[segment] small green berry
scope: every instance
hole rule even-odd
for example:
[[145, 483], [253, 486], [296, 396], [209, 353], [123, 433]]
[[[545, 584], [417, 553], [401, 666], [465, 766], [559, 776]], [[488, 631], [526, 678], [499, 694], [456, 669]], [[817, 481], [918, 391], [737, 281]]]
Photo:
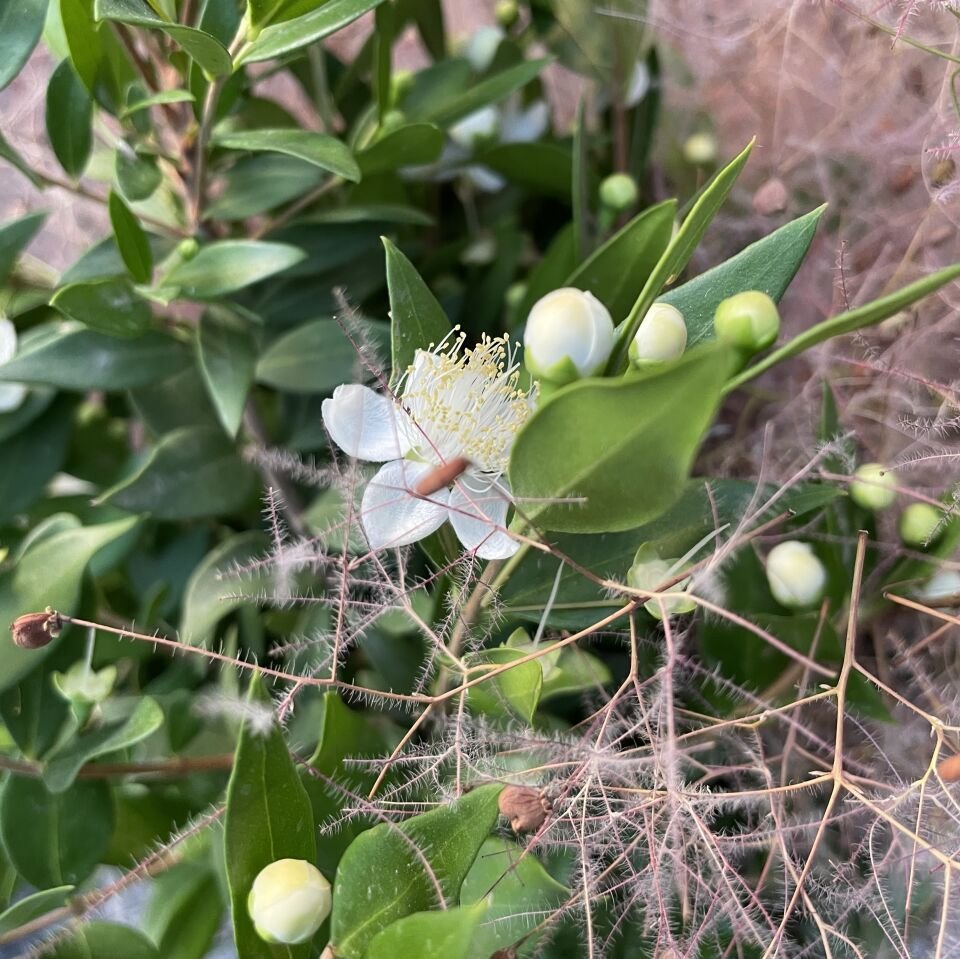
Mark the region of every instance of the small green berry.
[[497, 22], [505, 29], [511, 28], [517, 21], [519, 17], [519, 7], [515, 0], [498, 0], [495, 6], [494, 12]]
[[779, 335], [780, 319], [776, 304], [767, 293], [755, 290], [742, 292], [723, 300], [717, 307], [714, 318], [714, 327], [717, 338], [749, 354], [758, 352], [772, 345]]
[[699, 166], [711, 164], [716, 160], [717, 152], [717, 143], [715, 137], [710, 132], [700, 132], [692, 135], [686, 140], [683, 146], [683, 154], [688, 163]]
[[893, 474], [880, 463], [869, 463], [861, 466], [854, 472], [854, 479], [850, 486], [850, 494], [855, 503], [868, 510], [879, 511], [888, 508], [894, 501], [896, 480]]
[[901, 538], [906, 545], [918, 548], [925, 548], [936, 538], [943, 516], [942, 511], [927, 503], [918, 502], [907, 506], [900, 515], [899, 528]]
[[630, 209], [637, 203], [639, 192], [636, 182], [630, 175], [623, 173], [615, 173], [605, 178], [600, 185], [599, 195], [602, 204], [612, 210], [619, 213]]
[[806, 608], [814, 605], [822, 599], [827, 581], [826, 569], [808, 543], [799, 541], [786, 541], [773, 548], [767, 557], [766, 570], [769, 588], [774, 597], [781, 605], [792, 608]]

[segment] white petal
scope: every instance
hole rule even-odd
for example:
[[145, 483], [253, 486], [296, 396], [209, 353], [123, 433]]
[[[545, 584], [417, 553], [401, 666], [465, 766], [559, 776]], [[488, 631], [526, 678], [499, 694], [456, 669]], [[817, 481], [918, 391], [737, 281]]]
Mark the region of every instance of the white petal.
[[27, 386], [17, 383], [0, 383], [0, 412], [6, 412], [11, 411], [19, 407], [23, 401], [27, 391]]
[[369, 543], [373, 549], [406, 545], [418, 541], [438, 529], [448, 519], [447, 502], [449, 493], [443, 489], [428, 498], [415, 495], [413, 491], [422, 477], [434, 469], [432, 464], [398, 460], [384, 465], [371, 480], [364, 491], [361, 507], [361, 521]]
[[0, 363], [4, 363], [13, 358], [16, 352], [17, 342], [17, 335], [16, 330], [12, 322], [5, 318], [0, 318]]
[[368, 461], [379, 462], [401, 458], [410, 448], [401, 415], [391, 400], [360, 384], [346, 384], [336, 388], [332, 397], [322, 402], [322, 419], [331, 438], [347, 455]]
[[474, 492], [462, 481], [456, 484], [449, 496], [450, 520], [460, 542], [482, 559], [504, 559], [513, 555], [519, 547], [519, 543], [510, 537], [504, 530], [510, 500], [504, 489], [494, 486], [483, 492]]

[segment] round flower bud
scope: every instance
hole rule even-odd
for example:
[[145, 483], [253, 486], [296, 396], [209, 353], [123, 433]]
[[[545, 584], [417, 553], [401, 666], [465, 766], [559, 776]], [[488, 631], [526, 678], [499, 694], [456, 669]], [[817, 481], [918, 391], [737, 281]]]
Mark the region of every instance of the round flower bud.
[[954, 570], [938, 570], [929, 580], [919, 594], [920, 599], [928, 602], [936, 601], [941, 605], [945, 605], [945, 600], [957, 597], [957, 604], [960, 604], [960, 575]]
[[706, 165], [714, 162], [717, 154], [717, 143], [713, 135], [707, 132], [702, 132], [691, 135], [683, 144], [683, 154], [688, 163], [695, 165]]
[[197, 240], [191, 237], [188, 237], [180, 242], [176, 248], [176, 252], [182, 260], [190, 260], [196, 255], [200, 248]]
[[869, 463], [861, 466], [854, 472], [854, 479], [850, 486], [850, 494], [855, 503], [864, 508], [873, 511], [878, 511], [888, 508], [894, 501], [896, 495], [894, 487], [896, 483], [895, 476], [880, 463]]
[[808, 543], [797, 541], [786, 541], [773, 548], [767, 557], [766, 572], [770, 590], [775, 599], [784, 606], [798, 608], [813, 606], [822, 599], [827, 579], [825, 568]]
[[780, 319], [776, 304], [767, 294], [760, 291], [745, 291], [723, 300], [717, 307], [714, 318], [714, 327], [717, 338], [739, 349], [751, 354], [766, 348], [775, 342], [779, 333]]
[[448, 129], [449, 135], [454, 142], [465, 149], [471, 149], [478, 143], [492, 139], [496, 134], [499, 123], [499, 115], [494, 107], [488, 106], [472, 112]]
[[937, 536], [944, 513], [932, 505], [927, 503], [918, 502], [907, 506], [900, 515], [899, 524], [900, 536], [906, 545], [919, 548], [923, 548], [930, 544]]
[[508, 29], [515, 24], [519, 16], [519, 8], [516, 0], [498, 0], [495, 6], [494, 12], [496, 20], [503, 28]]
[[679, 358], [684, 352], [687, 342], [687, 330], [682, 313], [674, 307], [665, 303], [655, 303], [645, 315], [629, 348], [629, 359], [637, 368]]
[[592, 293], [569, 287], [555, 290], [538, 300], [530, 311], [524, 333], [525, 363], [533, 376], [557, 385], [562, 385], [582, 377], [595, 375], [601, 371], [609, 358], [614, 342], [614, 326], [608, 310]]
[[626, 173], [616, 173], [605, 178], [600, 185], [599, 195], [602, 204], [616, 212], [622, 212], [629, 209], [635, 205], [638, 199], [639, 192], [635, 179]]
[[300, 859], [280, 859], [264, 867], [254, 880], [247, 901], [248, 912], [259, 936], [269, 943], [297, 944], [306, 942], [314, 935], [331, 911], [331, 892], [329, 882], [313, 864]]

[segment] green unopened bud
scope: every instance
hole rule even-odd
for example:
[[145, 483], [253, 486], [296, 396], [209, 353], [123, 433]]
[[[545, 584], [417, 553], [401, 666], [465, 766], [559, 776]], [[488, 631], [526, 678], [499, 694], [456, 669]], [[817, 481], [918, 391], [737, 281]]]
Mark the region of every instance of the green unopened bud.
[[77, 662], [64, 673], [56, 672], [52, 674], [53, 685], [64, 699], [79, 706], [91, 706], [104, 702], [110, 695], [117, 679], [117, 670], [115, 666], [108, 666], [101, 670], [92, 670], [86, 662]]
[[767, 557], [766, 572], [770, 590], [775, 599], [784, 606], [794, 608], [805, 608], [816, 604], [822, 599], [827, 581], [826, 569], [808, 543], [797, 541], [786, 541], [773, 548]]
[[616, 173], [605, 178], [600, 185], [599, 195], [602, 204], [616, 212], [622, 212], [631, 208], [637, 203], [639, 193], [637, 183], [630, 175], [623, 173]]
[[760, 291], [745, 291], [723, 300], [717, 307], [714, 318], [714, 327], [717, 338], [750, 355], [773, 345], [779, 334], [780, 320], [778, 309], [771, 297]]
[[928, 503], [913, 503], [905, 508], [901, 514], [899, 521], [899, 529], [901, 538], [906, 545], [918, 548], [924, 548], [931, 544], [937, 537], [944, 514], [940, 510]]
[[855, 503], [864, 508], [873, 511], [878, 511], [888, 508], [894, 501], [896, 494], [895, 490], [896, 480], [893, 474], [880, 463], [869, 463], [861, 466], [854, 472], [854, 479], [850, 486], [850, 494]]
[[498, 0], [495, 6], [494, 12], [496, 20], [504, 29], [508, 29], [514, 25], [518, 19], [519, 15], [519, 8], [515, 0]]
[[555, 290], [538, 300], [529, 314], [524, 332], [525, 364], [535, 378], [557, 385], [563, 385], [576, 379], [600, 373], [608, 360], [614, 344], [614, 326], [608, 310], [592, 293], [569, 287]]
[[[679, 560], [661, 559], [652, 544], [643, 544], [636, 552], [633, 563], [627, 573], [627, 584], [635, 590], [654, 591], [662, 584], [677, 575], [682, 565]], [[695, 609], [696, 603], [682, 594], [690, 584], [689, 578], [667, 588], [665, 592], [670, 594], [657, 599], [651, 599], [644, 604], [646, 611], [656, 619], [661, 620], [664, 614], [669, 617], [690, 612]]]
[[527, 290], [527, 284], [519, 281], [511, 284], [508, 288], [505, 294], [505, 304], [510, 311], [514, 310], [518, 308], [526, 296]]
[[717, 153], [717, 143], [715, 138], [711, 133], [701, 132], [692, 135], [686, 140], [683, 146], [684, 157], [691, 165], [709, 165], [716, 161]]
[[674, 307], [665, 303], [655, 303], [645, 315], [629, 348], [629, 357], [632, 364], [639, 368], [679, 358], [685, 352], [687, 341], [687, 330], [682, 313]]
[[263, 868], [254, 880], [247, 901], [248, 912], [259, 936], [268, 943], [301, 944], [312, 938], [331, 911], [331, 892], [329, 882], [313, 864], [300, 859], [280, 859]]
[[196, 239], [191, 237], [183, 240], [177, 245], [177, 254], [183, 260], [189, 260], [193, 258], [199, 250], [199, 245]]

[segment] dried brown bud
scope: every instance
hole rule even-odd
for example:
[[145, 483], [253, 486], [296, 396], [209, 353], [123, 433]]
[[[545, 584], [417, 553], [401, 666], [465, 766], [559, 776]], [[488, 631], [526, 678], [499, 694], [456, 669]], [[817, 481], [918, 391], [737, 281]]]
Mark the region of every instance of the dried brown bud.
[[28, 649], [38, 649], [46, 646], [60, 634], [63, 624], [61, 615], [48, 606], [46, 612], [25, 614], [17, 619], [11, 626], [11, 633], [14, 644], [21, 648]]
[[915, 180], [917, 175], [917, 171], [915, 167], [908, 165], [903, 165], [896, 168], [888, 177], [886, 183], [888, 190], [892, 193], [898, 195], [905, 193], [911, 187]]
[[455, 457], [447, 462], [435, 468], [423, 476], [417, 484], [414, 491], [418, 496], [429, 496], [448, 486], [464, 472], [470, 465], [470, 461], [463, 457]]
[[752, 204], [756, 213], [763, 216], [768, 216], [782, 212], [787, 208], [789, 197], [787, 190], [783, 182], [778, 177], [773, 177], [761, 185], [754, 194]]
[[507, 785], [499, 795], [499, 812], [509, 820], [514, 832], [530, 832], [538, 830], [552, 810], [552, 805], [547, 797], [531, 787]]
[[937, 772], [940, 778], [945, 782], [955, 782], [960, 781], [960, 755], [953, 755], [940, 762], [937, 768]]

